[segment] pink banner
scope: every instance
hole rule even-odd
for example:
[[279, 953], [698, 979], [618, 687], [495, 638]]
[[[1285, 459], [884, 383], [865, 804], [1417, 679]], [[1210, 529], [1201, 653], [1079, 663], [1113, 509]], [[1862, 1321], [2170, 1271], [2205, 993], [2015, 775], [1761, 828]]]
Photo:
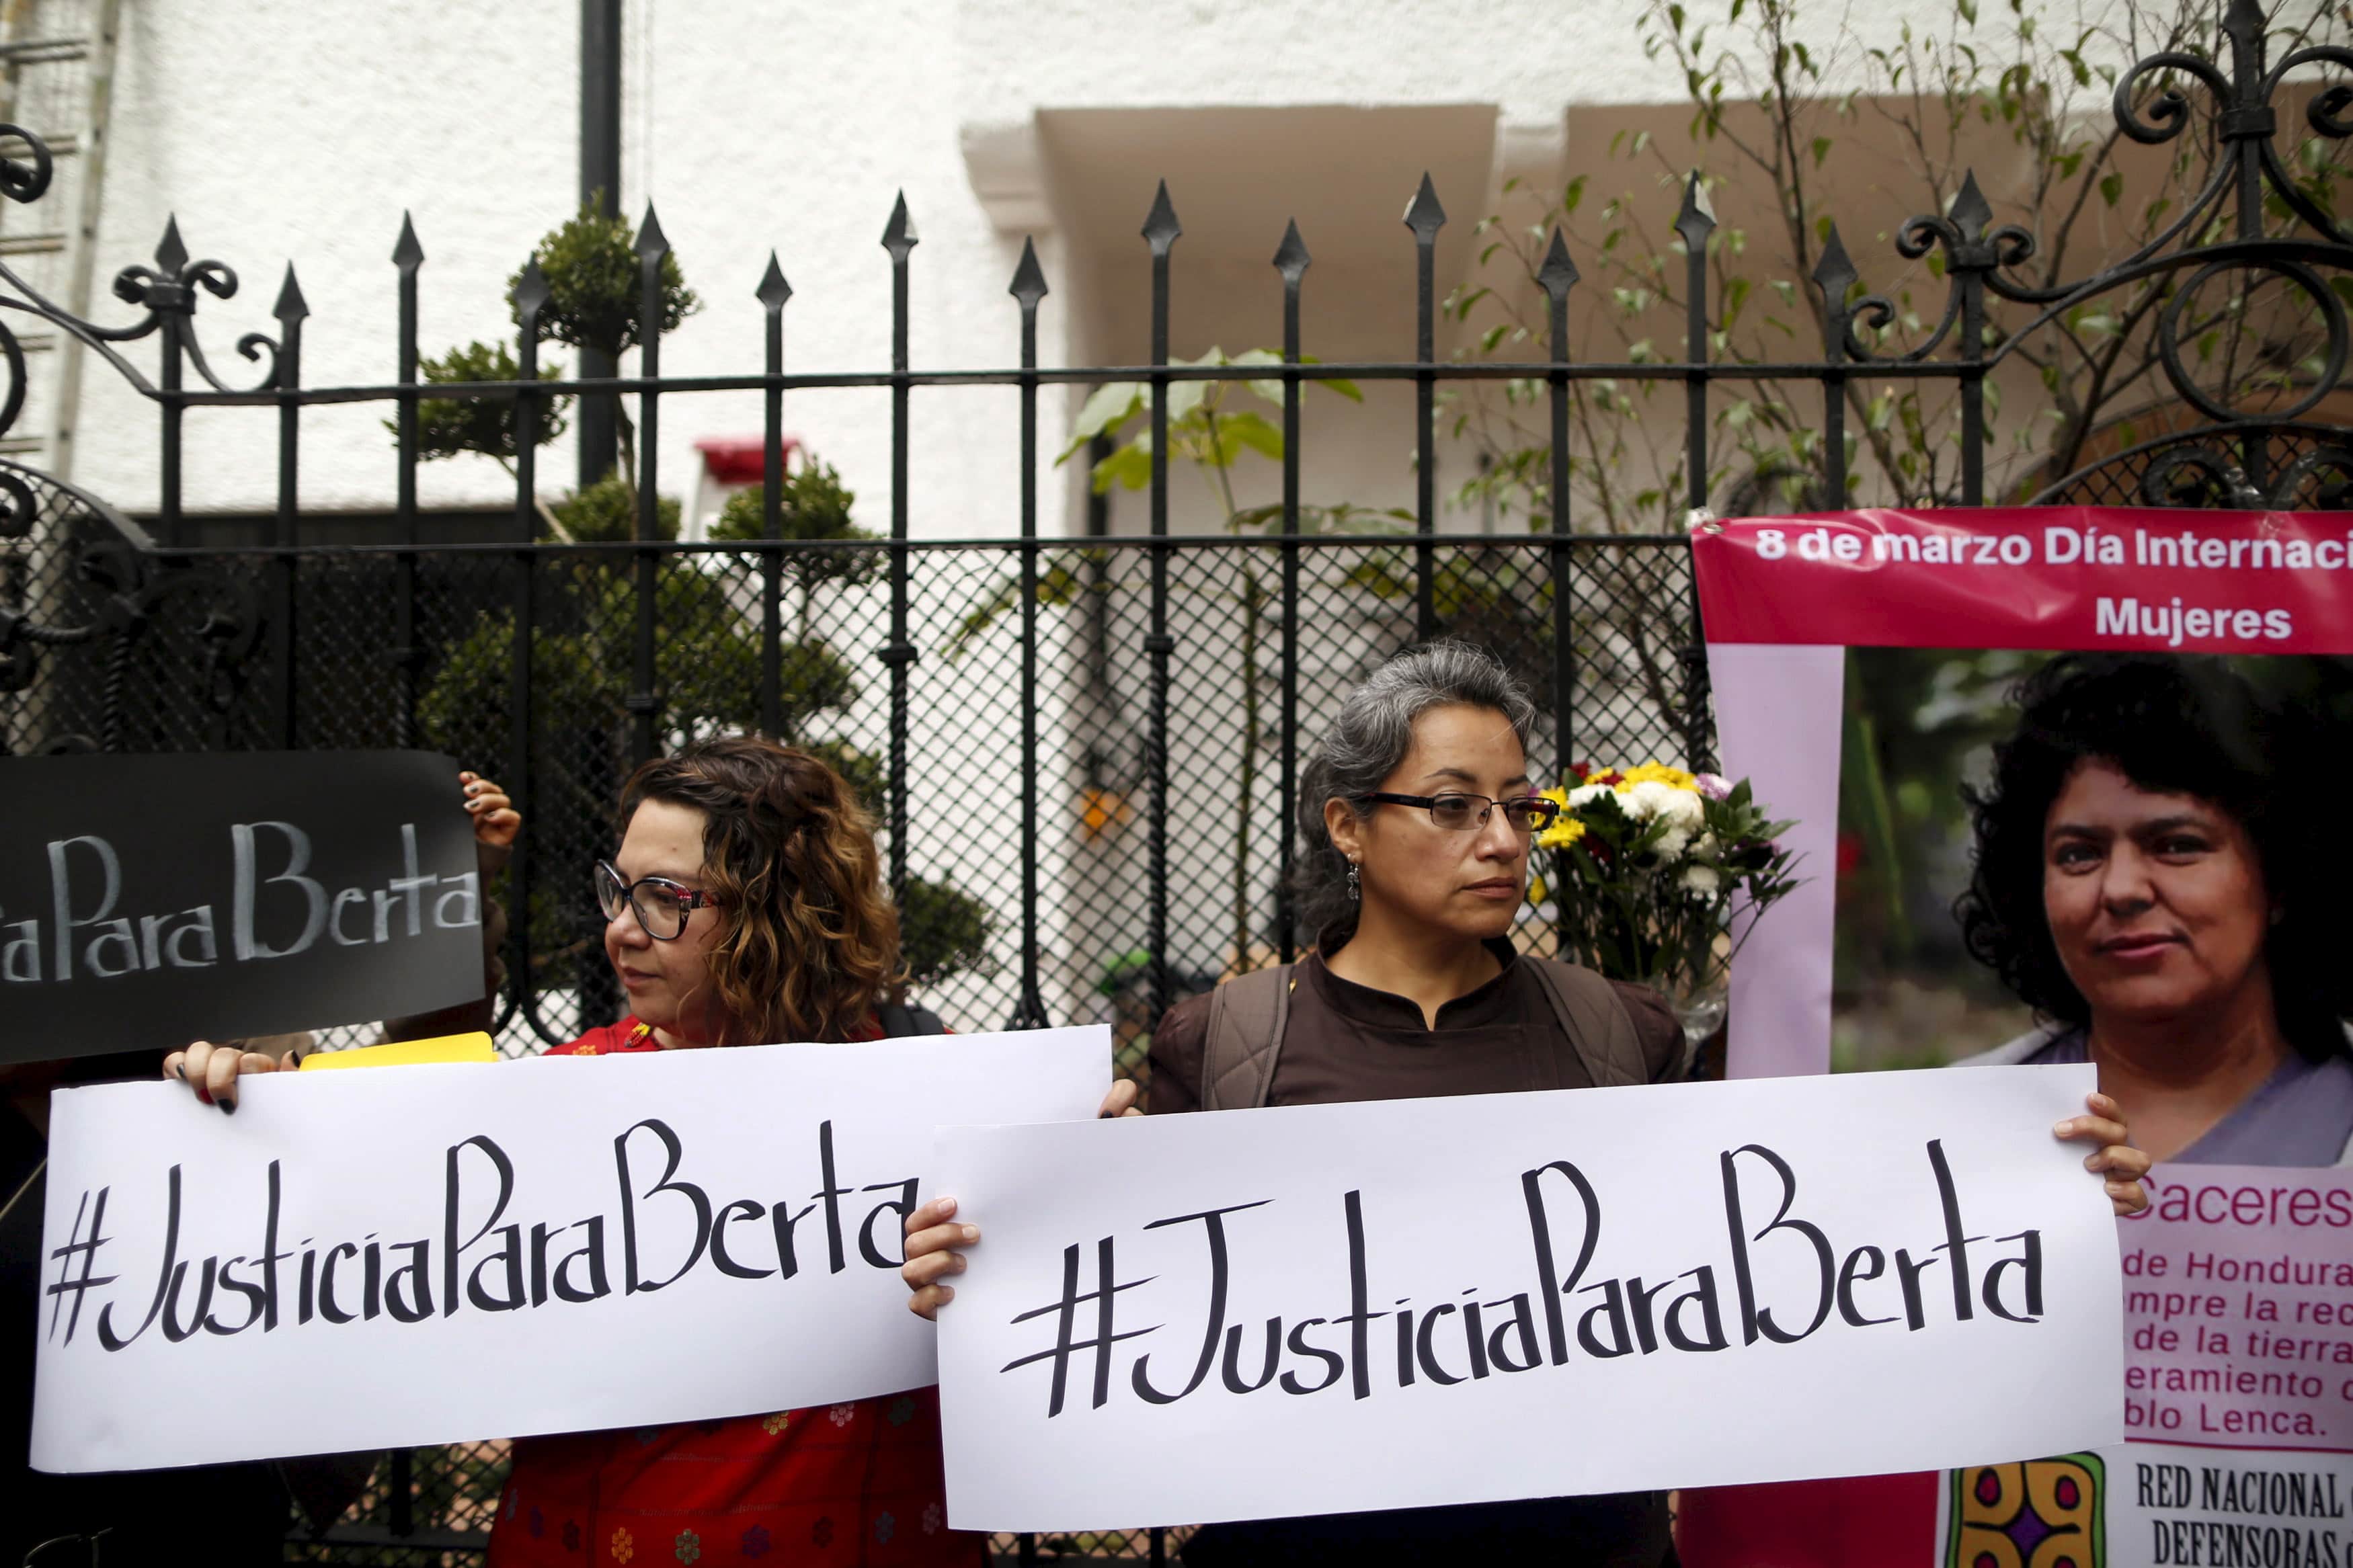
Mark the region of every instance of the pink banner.
[[2123, 649], [2250, 654], [2353, 653], [2353, 521], [2347, 514], [2020, 507], [1939, 512], [1876, 510], [1739, 521], [1703, 528], [1693, 537], [1703, 616], [1709, 643], [2043, 649]]
[[1855, 511], [1711, 522], [1694, 531], [1694, 568], [1716, 697], [1724, 770], [1751, 781], [1758, 798], [1799, 823], [1791, 837], [1810, 882], [1759, 924], [1734, 966], [1730, 1077], [1757, 1077], [1826, 1071], [1831, 1057], [1835, 845], [1844, 647], [2053, 651], [2105, 649], [2218, 654], [2319, 655], [2353, 653], [2353, 514], [2080, 508]]

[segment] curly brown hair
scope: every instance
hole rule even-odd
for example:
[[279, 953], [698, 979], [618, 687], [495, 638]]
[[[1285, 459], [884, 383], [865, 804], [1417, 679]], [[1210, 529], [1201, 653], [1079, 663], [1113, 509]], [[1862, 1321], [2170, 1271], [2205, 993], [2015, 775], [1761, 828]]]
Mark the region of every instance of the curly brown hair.
[[2311, 717], [2264, 695], [2220, 659], [2168, 654], [2078, 652], [2062, 655], [2020, 680], [2009, 696], [2021, 714], [2014, 735], [1994, 746], [1992, 778], [1984, 789], [1963, 787], [1976, 833], [1972, 880], [1953, 906], [1968, 951], [2040, 1015], [2074, 1029], [2090, 1026], [2091, 1006], [2067, 973], [2050, 930], [2044, 900], [2044, 837], [2050, 808], [2077, 768], [2087, 761], [2108, 762], [2141, 790], [2201, 798], [2237, 821], [2255, 846], [2274, 912], [2264, 948], [2280, 1031], [2310, 1060], [2353, 1053], [2344, 1024], [2353, 1014], [2353, 972], [2343, 963], [2341, 900], [2347, 860], [2338, 836], [2309, 832], [2293, 812], [2301, 781], [2333, 776], [2322, 757], [2340, 744], [2317, 731]]
[[623, 828], [641, 803], [654, 798], [705, 813], [703, 879], [719, 900], [722, 929], [708, 955], [711, 978], [728, 1025], [719, 1044], [845, 1040], [870, 1028], [880, 1007], [901, 1001], [904, 987], [898, 916], [882, 886], [871, 822], [850, 785], [825, 763], [806, 752], [756, 737], [733, 736], [699, 742], [639, 767], [624, 787], [619, 808]]

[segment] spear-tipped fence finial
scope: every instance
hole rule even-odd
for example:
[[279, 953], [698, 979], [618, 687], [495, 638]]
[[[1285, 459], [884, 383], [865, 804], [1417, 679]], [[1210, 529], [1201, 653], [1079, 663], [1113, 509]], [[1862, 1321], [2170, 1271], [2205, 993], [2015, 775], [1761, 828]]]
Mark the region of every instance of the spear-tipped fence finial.
[[670, 247], [659, 223], [653, 204], [649, 201], [634, 247], [637, 254], [642, 258], [658, 258], [669, 252]]
[[1842, 311], [1853, 286], [1859, 279], [1859, 273], [1849, 256], [1837, 226], [1833, 220], [1829, 229], [1821, 252], [1812, 271], [1812, 279], [1823, 296], [1825, 304], [1833, 314]]
[[902, 190], [898, 194], [881, 240], [882, 247], [892, 255], [894, 262], [903, 261], [920, 239], [910, 215]]
[[1981, 241], [1993, 216], [1992, 211], [1975, 177], [1974, 169], [1966, 170], [1963, 183], [1954, 198], [1949, 216], [1963, 240], [1971, 243]]
[[1289, 220], [1284, 236], [1271, 262], [1287, 283], [1296, 283], [1312, 264], [1313, 259], [1299, 233], [1295, 220]]
[[154, 251], [153, 256], [158, 270], [167, 278], [176, 278], [188, 262], [189, 254], [184, 243], [174, 214], [168, 216], [165, 230]]
[[1437, 196], [1431, 176], [1425, 171], [1416, 194], [1405, 212], [1403, 220], [1406, 226], [1414, 232], [1419, 244], [1432, 243], [1438, 231], [1447, 221], [1447, 216]]
[[1182, 228], [1173, 207], [1165, 178], [1158, 184], [1155, 198], [1141, 232], [1155, 254], [1164, 254], [1181, 234]]
[[545, 309], [553, 294], [535, 254], [528, 258], [518, 278], [512, 292], [512, 303], [519, 318], [527, 321], [535, 317]]
[[405, 209], [401, 231], [390, 260], [403, 271], [414, 270], [427, 258], [414, 229], [412, 215]]
[[1699, 172], [1694, 169], [1687, 178], [1683, 200], [1673, 226], [1690, 252], [1701, 253], [1717, 224], [1712, 203]]
[[1555, 302], [1563, 301], [1570, 289], [1579, 279], [1580, 275], [1567, 248], [1563, 232], [1556, 225], [1553, 229], [1544, 259], [1536, 274], [1538, 284]]
[[793, 295], [792, 288], [783, 273], [776, 252], [772, 248], [763, 276], [755, 290], [755, 296], [768, 310], [780, 310]]
[[290, 327], [307, 317], [311, 313], [299, 284], [293, 265], [290, 262], [286, 268], [281, 289], [272, 310], [273, 316], [283, 325]]
[[1036, 255], [1033, 240], [1025, 237], [1023, 251], [1008, 289], [1025, 310], [1032, 310], [1050, 291]]

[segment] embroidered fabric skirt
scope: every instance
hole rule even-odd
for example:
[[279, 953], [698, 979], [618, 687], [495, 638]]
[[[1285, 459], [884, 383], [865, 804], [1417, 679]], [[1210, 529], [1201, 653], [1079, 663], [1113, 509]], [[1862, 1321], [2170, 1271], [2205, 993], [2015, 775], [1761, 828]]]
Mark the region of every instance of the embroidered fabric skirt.
[[489, 1568], [659, 1568], [694, 1563], [838, 1564], [873, 1568], [976, 1568], [985, 1561], [985, 1538], [946, 1530], [936, 1389], [826, 1407], [638, 1430], [575, 1434], [519, 1440], [490, 1546]]

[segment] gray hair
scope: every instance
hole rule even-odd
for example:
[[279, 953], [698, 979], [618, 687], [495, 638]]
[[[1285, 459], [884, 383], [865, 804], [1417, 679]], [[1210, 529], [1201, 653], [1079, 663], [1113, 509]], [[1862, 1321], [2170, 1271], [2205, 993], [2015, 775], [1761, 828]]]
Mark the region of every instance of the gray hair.
[[1402, 763], [1412, 745], [1414, 722], [1434, 708], [1461, 705], [1499, 712], [1507, 719], [1525, 750], [1529, 742], [1536, 710], [1529, 693], [1494, 654], [1464, 641], [1444, 639], [1403, 650], [1388, 659], [1349, 694], [1302, 778], [1297, 823], [1305, 851], [1295, 868], [1294, 893], [1300, 933], [1310, 942], [1330, 925], [1353, 922], [1355, 908], [1345, 887], [1347, 863], [1331, 838], [1324, 817], [1326, 801], [1345, 799], [1360, 817], [1366, 813], [1359, 797], [1376, 791]]

